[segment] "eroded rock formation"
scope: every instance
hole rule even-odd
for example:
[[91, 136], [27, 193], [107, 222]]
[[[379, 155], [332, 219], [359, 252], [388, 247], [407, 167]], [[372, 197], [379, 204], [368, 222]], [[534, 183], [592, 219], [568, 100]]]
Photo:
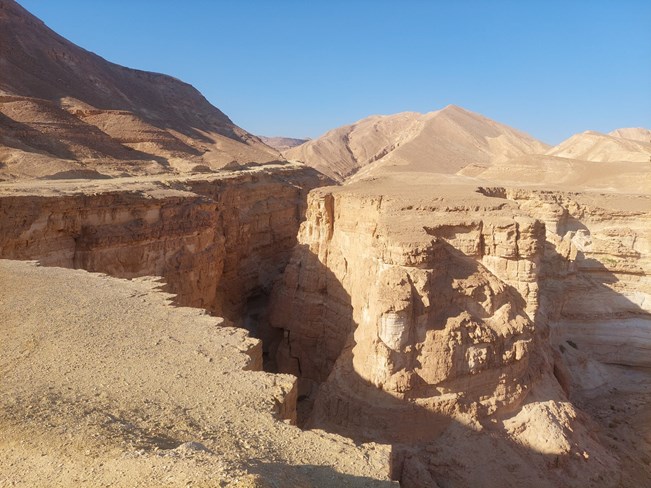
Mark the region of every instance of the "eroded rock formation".
[[[619, 362], [605, 350], [613, 345], [613, 325], [641, 335], [620, 352], [626, 365], [638, 367], [648, 327], [644, 276], [648, 271], [648, 210], [639, 209], [649, 202], [642, 197], [620, 197], [637, 211], [584, 205], [559, 192], [433, 186], [383, 187], [375, 182], [314, 191], [310, 194], [307, 217], [299, 233], [299, 244], [272, 299], [271, 324], [286, 331], [277, 353], [279, 368], [302, 377], [299, 393], [315, 404], [305, 423], [338, 431], [355, 438], [393, 442], [395, 452], [403, 455], [399, 476], [414, 486], [430, 486], [436, 480], [447, 486], [501, 486], [519, 486], [519, 475], [503, 479], [502, 472], [536, 473], [536, 486], [583, 486], [587, 482], [595, 486], [616, 486], [625, 479], [649, 479], [608, 451], [596, 425], [567, 398], [582, 398], [585, 381], [577, 376], [595, 370], [576, 358], [582, 341], [592, 361]], [[464, 458], [473, 451], [495, 470], [488, 475]], [[602, 261], [608, 261], [619, 279], [606, 283]], [[603, 388], [613, 388], [616, 376], [600, 376]]]
[[[27, 486], [93, 484], [119, 486], [201, 483], [253, 486], [395, 486], [389, 475], [404, 487], [623, 487], [648, 485], [651, 478], [650, 360], [651, 326], [649, 158], [651, 150], [646, 129], [619, 129], [607, 135], [587, 131], [551, 148], [525, 134], [454, 105], [428, 114], [407, 113], [371, 117], [295, 147], [301, 140], [273, 139], [268, 142], [342, 182], [352, 176], [355, 182], [339, 188], [314, 188], [333, 182], [301, 164], [283, 162], [279, 153], [236, 125], [192, 87], [171, 77], [119, 67], [64, 40], [11, 0], [0, 2], [0, 258], [38, 261], [46, 267], [0, 261], [0, 368], [3, 382], [0, 403], [0, 481]], [[52, 267], [81, 268], [130, 280], [122, 280]], [[203, 308], [222, 319], [170, 304]], [[297, 376], [263, 373], [263, 366]], [[308, 432], [289, 425], [298, 419]], [[259, 341], [231, 324], [249, 329]]]
[[45, 183], [5, 185], [0, 196], [0, 257], [12, 259], [38, 259], [43, 265], [85, 269], [124, 278], [149, 275], [162, 277], [180, 305], [199, 307], [240, 320], [245, 303], [252, 295], [269, 293], [273, 279], [282, 271], [294, 245], [307, 191], [327, 181], [314, 171], [301, 165], [286, 164], [218, 175], [138, 181], [125, 180], [117, 184], [110, 181], [60, 184], [54, 191]]

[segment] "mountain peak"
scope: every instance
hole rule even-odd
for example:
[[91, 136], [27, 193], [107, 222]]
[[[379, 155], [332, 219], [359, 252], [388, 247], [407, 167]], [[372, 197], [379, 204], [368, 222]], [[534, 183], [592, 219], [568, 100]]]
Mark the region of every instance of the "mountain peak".
[[342, 182], [364, 167], [364, 174], [388, 170], [393, 167], [399, 167], [400, 171], [412, 171], [453, 174], [469, 164], [490, 164], [491, 162], [534, 152], [545, 152], [547, 146], [525, 134], [455, 105], [449, 105], [442, 109], [427, 114], [405, 113], [379, 117], [374, 116], [363, 119], [351, 125], [332, 130], [320, 137], [283, 153], [288, 158], [302, 161], [337, 180]]

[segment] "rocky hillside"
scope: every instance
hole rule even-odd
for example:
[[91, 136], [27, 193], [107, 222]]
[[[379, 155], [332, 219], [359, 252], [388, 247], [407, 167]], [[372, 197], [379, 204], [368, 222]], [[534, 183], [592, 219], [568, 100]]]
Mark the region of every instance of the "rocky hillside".
[[548, 146], [523, 133], [456, 106], [451, 105], [441, 110], [425, 114], [409, 112], [386, 116], [372, 116], [350, 125], [335, 129], [316, 139], [284, 152], [286, 158], [302, 161], [338, 181], [342, 181], [359, 172], [366, 174], [377, 174], [388, 171], [454, 173], [472, 163], [486, 165], [524, 154], [544, 152]]
[[[548, 151], [548, 155], [578, 160], [598, 162], [642, 162], [649, 163], [651, 156], [651, 137], [644, 139], [640, 132], [621, 132], [615, 131], [608, 135], [593, 131], [587, 131], [575, 135]], [[626, 134], [634, 138], [622, 136]]]
[[54, 32], [12, 0], [0, 0], [0, 156], [0, 177], [38, 177], [54, 175], [89, 177], [105, 175], [134, 175], [216, 168], [235, 163], [264, 162], [280, 159], [280, 154], [237, 126], [190, 85], [169, 76], [126, 68], [112, 63], [71, 43]]
[[622, 128], [614, 130], [608, 133], [608, 135], [637, 141], [642, 142], [651, 142], [651, 130], [643, 128]]

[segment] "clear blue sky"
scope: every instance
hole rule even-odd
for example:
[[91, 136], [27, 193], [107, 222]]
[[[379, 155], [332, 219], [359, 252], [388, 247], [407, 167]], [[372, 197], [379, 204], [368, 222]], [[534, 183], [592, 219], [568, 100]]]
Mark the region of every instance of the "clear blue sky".
[[25, 7], [64, 37], [114, 62], [131, 67], [170, 74], [191, 83], [238, 124], [254, 134], [316, 137], [330, 129], [371, 115], [411, 111], [427, 112], [454, 103], [525, 131], [549, 143], [557, 143], [577, 132], [635, 126], [651, 127], [651, 0], [480, 1], [288, 0], [267, 1], [227, 0], [18, 0]]

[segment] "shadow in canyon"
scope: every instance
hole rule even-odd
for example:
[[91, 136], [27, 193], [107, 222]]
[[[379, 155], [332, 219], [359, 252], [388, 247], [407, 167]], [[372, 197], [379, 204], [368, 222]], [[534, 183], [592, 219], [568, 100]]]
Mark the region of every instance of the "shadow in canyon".
[[[446, 392], [441, 393], [416, 378], [414, 385], [419, 394], [405, 392], [403, 399], [378, 389], [357, 373], [354, 364], [354, 331], [358, 325], [354, 320], [352, 299], [337, 276], [304, 246], [297, 246], [286, 273], [309, 272], [310, 277], [321, 303], [286, 310], [285, 315], [317, 332], [303, 345], [303, 358], [292, 344], [296, 337], [293, 329], [275, 321], [272, 328], [268, 324], [274, 307], [301, 302], [299, 282], [284, 282], [290, 301], [284, 303], [271, 294], [272, 310], [268, 309], [271, 285], [246, 287], [243, 300], [245, 310], [236, 320], [262, 340], [267, 354], [266, 369], [293, 372], [300, 378], [299, 405], [308, 428], [317, 428], [341, 434], [358, 443], [373, 441], [390, 444], [392, 448], [391, 475], [406, 487], [432, 486], [449, 487], [473, 486], [492, 487], [531, 486], [535, 487], [580, 486], [578, 482], [570, 485], [566, 484], [568, 472], [575, 478], [595, 475], [594, 486], [609, 485], [598, 476], [608, 476], [608, 472], [600, 473], [590, 463], [599, 457], [588, 451], [591, 461], [577, 458], [576, 452], [553, 454], [528, 448], [507, 438], [504, 425], [517, 413], [517, 408], [503, 411], [482, 423], [462, 423], [452, 417], [453, 406], [461, 404], [470, 413], [476, 406], [466, 394], [479, 375], [466, 375], [454, 383], [442, 384]], [[569, 282], [578, 279], [583, 286], [574, 289], [578, 302], [596, 293], [606, 300], [621, 301], [627, 305], [628, 314], [649, 314], [611, 287], [619, 278], [600, 263], [582, 259], [592, 270], [584, 277], [577, 278], [571, 262], [548, 245], [542, 276], [544, 286], [540, 293], [548, 310], [556, 309], [558, 304], [567, 302]], [[547, 322], [556, 318], [539, 316], [536, 320], [539, 336], [526, 374], [533, 380], [541, 368], [551, 384], [539, 389], [536, 401], [561, 402], [567, 400], [553, 376], [562, 381], [567, 392], [572, 386], [562, 379], [562, 369], [551, 357], [547, 340]], [[480, 263], [443, 243], [438, 258], [453, 260], [455, 264], [433, 282], [433, 288], [449, 293], [455, 280], [463, 280], [479, 269]], [[481, 319], [485, 294], [476, 289], [462, 301], [454, 302], [441, 316], [433, 315], [432, 329], [441, 330], [447, 316], [466, 310]], [[503, 298], [521, 310], [525, 301], [515, 289], [507, 286]], [[297, 367], [287, 369], [287, 361], [280, 363], [273, 360], [285, 339], [290, 345], [287, 359]], [[38, 259], [45, 248], [35, 241], [20, 259]], [[485, 375], [480, 378], [489, 392], [499, 381], [499, 375]], [[437, 411], [423, 407], [423, 398], [440, 395]], [[586, 350], [579, 340], [565, 346], [566, 351]], [[404, 361], [405, 368], [418, 369], [421, 363]], [[300, 469], [279, 464], [262, 469]], [[651, 477], [645, 470], [638, 479], [647, 482]], [[176, 280], [190, 280], [191, 275], [177, 274]], [[109, 274], [120, 277], [121, 271], [113, 268]], [[422, 342], [422, 330], [413, 343]], [[645, 450], [639, 456], [651, 456], [651, 451]], [[558, 370], [545, 363], [544, 355]], [[310, 369], [320, 371], [318, 375], [310, 374]], [[326, 476], [329, 468], [321, 467]], [[416, 309], [425, 305], [414, 303]]]
[[396, 482], [388, 480], [383, 481], [373, 478], [342, 473], [330, 466], [301, 464], [295, 465], [281, 463], [251, 462], [246, 465], [246, 471], [259, 476], [266, 482], [262, 485], [277, 488], [335, 488], [353, 486], [359, 488], [365, 487], [372, 488], [388, 488], [397, 486]]
[[[354, 332], [358, 325], [354, 320], [352, 298], [332, 271], [304, 246], [299, 246], [295, 252], [300, 256], [300, 263], [290, 263], [289, 273], [308, 272], [325, 303], [318, 304], [318, 318], [302, 309], [289, 311], [284, 315], [295, 314], [294, 323], [304, 321], [317, 332], [302, 345], [289, 325], [284, 332], [290, 354], [297, 366], [286, 369], [279, 363], [280, 371], [299, 375], [299, 411], [304, 429], [321, 429], [348, 437], [357, 443], [377, 442], [391, 445], [391, 477], [405, 487], [514, 487], [601, 486], [612, 486], [620, 475], [617, 459], [609, 454], [593, 430], [600, 430], [592, 420], [580, 411], [574, 425], [562, 427], [552, 419], [549, 428], [564, 428], [572, 449], [552, 445], [538, 450], [509, 438], [507, 426], [520, 422], [518, 433], [529, 428], [526, 424], [537, 419], [512, 420], [529, 401], [541, 404], [567, 402], [568, 383], [559, 384], [563, 379], [554, 363], [548, 336], [548, 317], [538, 317], [533, 346], [521, 377], [530, 390], [527, 396], [501, 408], [493, 415], [478, 415], [475, 421], [463, 422], [454, 418], [453, 412], [477, 413], [483, 408], [466, 393], [479, 381], [483, 394], [496, 390], [501, 375], [488, 371], [475, 375], [470, 374], [433, 386], [418, 377], [413, 389], [397, 395], [380, 390], [356, 372]], [[466, 278], [479, 270], [487, 271], [480, 263], [443, 242], [443, 256], [455, 262], [448, 272], [436, 278], [436, 290], [450, 290], [454, 281]], [[427, 324], [427, 329], [442, 330], [448, 316], [467, 310], [481, 321], [486, 297], [473, 292]], [[597, 287], [601, 293], [620, 295], [607, 285], [618, 277], [601, 269], [599, 278], [582, 292], [588, 294]], [[339, 350], [327, 348], [334, 343], [328, 333], [332, 317], [338, 317], [337, 331], [346, 331], [346, 338]], [[507, 285], [505, 296], [498, 299], [508, 301], [522, 313], [526, 300], [512, 287]], [[316, 363], [330, 368], [319, 377], [310, 377], [310, 370]], [[569, 268], [570, 261], [556, 253], [548, 257], [561, 267]], [[290, 294], [293, 300], [300, 300], [299, 280], [293, 279]], [[544, 300], [554, 301], [564, 294], [564, 286], [560, 287]], [[275, 295], [271, 307], [286, 306], [287, 302]], [[422, 364], [406, 361], [404, 366], [416, 371]], [[301, 362], [306, 359], [311, 367], [302, 367]], [[425, 329], [414, 342], [424, 339]], [[543, 431], [531, 433], [535, 437], [543, 435]], [[543, 289], [540, 294], [551, 294], [551, 290]], [[337, 297], [334, 304], [328, 301], [329, 297]], [[272, 325], [281, 327], [276, 318]], [[639, 479], [650, 479], [647, 473]]]

